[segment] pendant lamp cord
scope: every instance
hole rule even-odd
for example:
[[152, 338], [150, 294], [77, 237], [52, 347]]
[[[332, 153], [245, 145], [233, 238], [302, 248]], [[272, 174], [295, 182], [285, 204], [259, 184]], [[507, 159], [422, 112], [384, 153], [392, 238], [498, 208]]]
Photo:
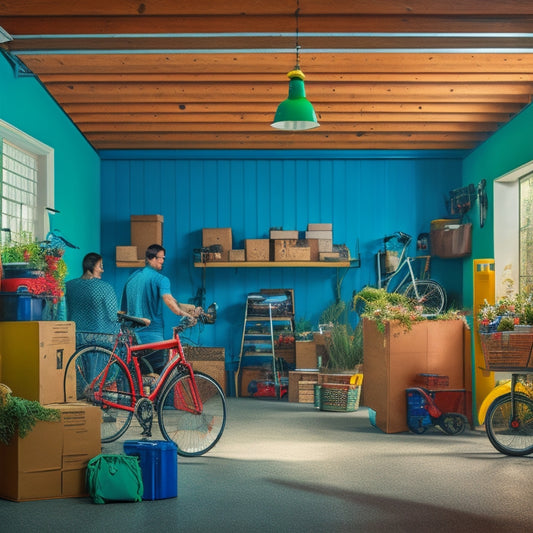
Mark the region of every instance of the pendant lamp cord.
[[296, 65], [295, 70], [300, 70], [299, 61], [299, 52], [300, 48], [299, 41], [299, 15], [300, 7], [299, 0], [297, 0], [297, 9], [295, 10], [296, 32]]

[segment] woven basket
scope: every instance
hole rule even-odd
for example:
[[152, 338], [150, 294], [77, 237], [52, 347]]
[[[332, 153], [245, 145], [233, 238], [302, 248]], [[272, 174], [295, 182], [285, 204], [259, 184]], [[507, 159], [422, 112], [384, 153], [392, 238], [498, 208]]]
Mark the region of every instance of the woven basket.
[[532, 347], [533, 349], [533, 333], [521, 333], [510, 331], [505, 332], [487, 333], [480, 333], [480, 339], [486, 366], [489, 371], [502, 371], [506, 372], [531, 370], [533, 366]]
[[349, 412], [357, 410], [359, 406], [360, 392], [361, 386], [332, 383], [325, 383], [318, 387], [317, 386], [319, 397], [319, 409], [323, 411], [336, 411]]
[[224, 361], [225, 357], [225, 349], [222, 347], [207, 347], [191, 346], [185, 345], [183, 348], [186, 359], [196, 361]]

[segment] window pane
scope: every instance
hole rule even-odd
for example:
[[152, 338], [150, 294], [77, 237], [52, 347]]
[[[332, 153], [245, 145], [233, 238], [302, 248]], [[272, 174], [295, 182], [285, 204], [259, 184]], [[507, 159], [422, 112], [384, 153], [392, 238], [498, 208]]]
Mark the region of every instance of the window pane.
[[520, 179], [520, 211], [519, 215], [520, 225], [520, 289], [533, 284], [533, 174]]

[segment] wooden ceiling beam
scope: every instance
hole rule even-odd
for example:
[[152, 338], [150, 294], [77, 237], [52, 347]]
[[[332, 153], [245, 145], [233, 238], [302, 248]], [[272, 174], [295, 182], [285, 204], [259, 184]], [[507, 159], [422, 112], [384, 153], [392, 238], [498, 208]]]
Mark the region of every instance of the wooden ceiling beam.
[[[2, 26], [10, 31], [15, 36], [19, 35], [112, 34], [171, 34], [190, 33], [193, 27], [195, 33], [294, 33], [295, 28], [293, 13], [274, 15], [225, 14], [215, 15], [158, 15], [142, 16], [138, 15], [112, 16], [97, 15], [91, 16], [71, 16], [67, 15], [47, 16], [28, 13], [22, 16], [2, 16]], [[421, 32], [426, 33], [530, 33], [533, 22], [533, 14], [525, 13], [518, 15], [505, 13], [495, 16], [464, 15], [460, 16], [453, 14], [427, 15], [404, 14], [400, 15], [384, 14], [377, 15], [354, 14], [349, 16], [324, 13], [317, 15], [301, 15], [300, 22], [302, 36], [302, 44], [307, 45], [306, 33], [374, 33], [378, 32], [401, 33]], [[18, 42], [13, 44], [17, 48], [22, 44]]]
[[[20, 57], [31, 71], [39, 75], [44, 74], [68, 73], [72, 74], [105, 73], [112, 74], [145, 73], [222, 74], [230, 72], [251, 73], [284, 73], [294, 66], [294, 54], [285, 54], [94, 54], [71, 55], [67, 54], [33, 55], [24, 55]], [[511, 54], [481, 54], [435, 54], [413, 53], [408, 54], [386, 53], [353, 54], [341, 53], [307, 54], [302, 51], [301, 58], [301, 66], [310, 81], [314, 72], [341, 74], [345, 72], [422, 74], [433, 73], [450, 73], [454, 74], [469, 73], [484, 73], [531, 74], [533, 70], [533, 53]]]
[[[72, 16], [133, 16], [141, 18], [157, 15], [162, 16], [210, 16], [231, 15], [236, 16], [293, 14], [296, 8], [296, 3], [285, 0], [270, 0], [266, 2], [259, 0], [232, 0], [232, 2], [214, 2], [210, 0], [159, 0], [155, 2], [140, 3], [127, 0], [93, 0], [89, 2], [73, 2], [69, 0], [56, 0], [49, 2], [38, 0], [2, 0], [3, 11], [11, 16], [24, 16], [28, 15], [50, 17], [68, 14]], [[391, 14], [403, 16], [420, 15], [448, 15], [459, 16], [484, 14], [486, 16], [524, 15], [533, 14], [533, 6], [529, 2], [521, 0], [436, 0], [432, 2], [425, 0], [411, 0], [407, 2], [395, 0], [357, 0], [307, 0], [301, 4], [301, 18], [305, 17], [308, 13], [323, 15], [331, 14], [342, 15], [374, 15]]]

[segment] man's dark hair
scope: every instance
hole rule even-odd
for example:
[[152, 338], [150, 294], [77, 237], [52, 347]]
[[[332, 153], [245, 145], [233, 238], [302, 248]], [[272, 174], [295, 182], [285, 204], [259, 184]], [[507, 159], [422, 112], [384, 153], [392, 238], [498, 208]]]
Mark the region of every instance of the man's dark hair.
[[159, 252], [163, 251], [165, 254], [166, 252], [165, 248], [158, 244], [151, 244], [146, 250], [145, 254], [145, 258], [148, 260], [155, 258]]
[[101, 260], [102, 260], [102, 256], [96, 253], [91, 252], [86, 255], [83, 259], [82, 263], [83, 273], [88, 272], [93, 273], [95, 267], [97, 263]]

